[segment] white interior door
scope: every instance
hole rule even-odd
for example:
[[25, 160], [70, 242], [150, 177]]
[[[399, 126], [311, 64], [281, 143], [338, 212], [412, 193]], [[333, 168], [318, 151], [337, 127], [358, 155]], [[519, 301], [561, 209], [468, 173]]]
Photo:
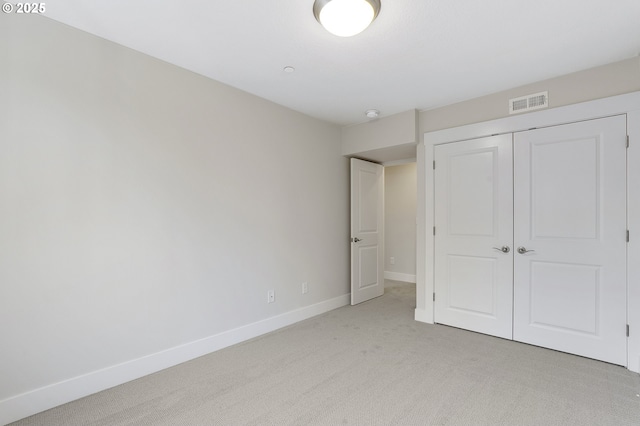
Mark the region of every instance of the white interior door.
[[520, 341], [626, 366], [626, 122], [624, 116], [613, 117], [517, 133], [514, 137], [515, 222], [514, 227], [514, 339]]
[[351, 304], [354, 305], [384, 294], [384, 234], [383, 230], [384, 220], [384, 169], [381, 165], [357, 159], [351, 159]]
[[511, 245], [513, 238], [513, 211], [512, 138], [511, 134], [435, 146], [435, 272], [435, 322], [506, 338], [512, 338], [513, 252]]

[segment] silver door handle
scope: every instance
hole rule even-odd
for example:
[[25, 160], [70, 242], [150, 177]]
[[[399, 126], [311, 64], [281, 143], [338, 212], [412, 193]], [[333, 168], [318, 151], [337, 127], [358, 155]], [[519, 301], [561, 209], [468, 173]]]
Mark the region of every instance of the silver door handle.
[[509, 253], [510, 251], [510, 247], [508, 246], [502, 246], [501, 248], [497, 247], [493, 247], [493, 249], [498, 250], [504, 253]]
[[352, 242], [358, 242], [363, 240], [356, 237], [354, 238], [352, 238]]
[[535, 252], [535, 250], [529, 250], [522, 246], [517, 248], [517, 252], [520, 254], [524, 254], [530, 252]]

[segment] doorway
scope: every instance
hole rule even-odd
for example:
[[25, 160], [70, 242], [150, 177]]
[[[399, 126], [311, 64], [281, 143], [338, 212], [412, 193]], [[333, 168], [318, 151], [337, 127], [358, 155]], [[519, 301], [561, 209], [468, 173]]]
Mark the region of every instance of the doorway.
[[[417, 176], [415, 160], [404, 160], [381, 165], [352, 158], [351, 171], [351, 210], [351, 267], [352, 305], [384, 294], [384, 281], [394, 281], [394, 285], [403, 284], [414, 286], [416, 282], [416, 206]], [[382, 223], [375, 225], [377, 216], [381, 216]], [[382, 228], [382, 238], [378, 235], [377, 228]], [[377, 206], [377, 198], [382, 199], [382, 203]], [[379, 190], [375, 181], [380, 181]], [[380, 190], [379, 196], [372, 196]], [[380, 213], [374, 213], [380, 207]]]

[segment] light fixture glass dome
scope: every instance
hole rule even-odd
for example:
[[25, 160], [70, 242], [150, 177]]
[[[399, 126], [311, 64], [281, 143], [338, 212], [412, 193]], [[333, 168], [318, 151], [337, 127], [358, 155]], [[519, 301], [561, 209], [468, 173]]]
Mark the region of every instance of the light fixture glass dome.
[[366, 29], [377, 16], [380, 9], [380, 0], [315, 0], [313, 8], [314, 14], [317, 20], [330, 32], [335, 35], [343, 37], [347, 37], [355, 35]]

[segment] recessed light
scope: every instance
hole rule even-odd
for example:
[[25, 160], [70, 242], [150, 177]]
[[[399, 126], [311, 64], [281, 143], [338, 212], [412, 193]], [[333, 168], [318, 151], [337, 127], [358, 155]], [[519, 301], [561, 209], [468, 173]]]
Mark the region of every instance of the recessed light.
[[285, 66], [283, 69], [284, 72], [289, 73], [293, 73], [295, 70], [295, 68], [291, 66]]
[[375, 109], [370, 109], [366, 111], [365, 114], [369, 119], [374, 119], [379, 117], [380, 113], [381, 112]]

